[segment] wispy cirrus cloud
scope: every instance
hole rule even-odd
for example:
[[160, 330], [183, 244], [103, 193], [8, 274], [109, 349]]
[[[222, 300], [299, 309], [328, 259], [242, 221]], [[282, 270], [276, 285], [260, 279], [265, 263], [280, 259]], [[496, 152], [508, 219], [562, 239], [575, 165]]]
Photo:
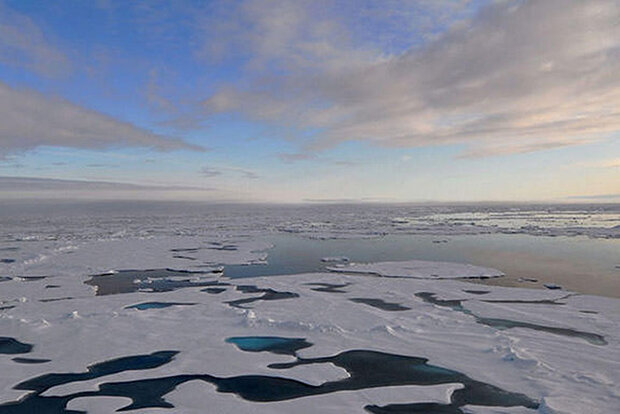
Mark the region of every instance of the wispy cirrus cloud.
[[290, 163], [293, 162], [308, 160], [315, 158], [317, 158], [315, 154], [301, 152], [299, 153], [281, 153], [277, 155], [280, 160]]
[[229, 196], [231, 194], [216, 188], [195, 186], [173, 185], [152, 185], [106, 181], [73, 180], [36, 177], [22, 177], [0, 176], [0, 201], [21, 200], [65, 200], [70, 199], [99, 200], [176, 200], [180, 198], [202, 200], [211, 200]]
[[214, 189], [188, 186], [166, 185], [149, 185], [100, 181], [73, 180], [32, 177], [16, 177], [0, 176], [0, 191], [72, 191], [95, 190], [107, 190], [122, 191], [145, 190], [172, 191], [188, 190], [205, 191], [211, 191]]
[[41, 146], [53, 146], [86, 149], [103, 149], [113, 147], [144, 147], [162, 151], [166, 151], [183, 149], [203, 152], [206, 148], [185, 142], [177, 138], [159, 134], [116, 119], [105, 114], [85, 108], [59, 98], [52, 98], [32, 90], [16, 89], [0, 81], [0, 157], [13, 153], [29, 150]]
[[314, 139], [304, 147], [309, 150], [320, 150], [347, 141], [368, 141], [382, 146], [403, 147], [461, 144], [466, 146], [463, 156], [470, 157], [529, 152], [594, 142], [620, 130], [620, 4], [612, 0], [575, 1], [561, 0], [494, 2], [471, 19], [462, 21], [442, 35], [434, 35], [423, 46], [416, 44], [404, 52], [389, 54], [351, 42], [343, 21], [299, 3], [271, 1], [272, 7], [266, 7], [263, 1], [243, 1], [242, 17], [251, 23], [242, 25], [229, 24], [222, 30], [233, 27], [236, 32], [229, 47], [244, 39], [251, 39], [242, 47], [249, 50], [247, 62], [253, 75], [240, 84], [223, 86], [202, 103], [206, 116], [235, 111], [256, 120], [302, 131], [314, 131]]
[[258, 179], [259, 175], [253, 171], [241, 168], [233, 167], [217, 167], [203, 166], [199, 171], [201, 175], [207, 178], [211, 178], [221, 176], [228, 172], [246, 179]]
[[200, 169], [200, 174], [205, 177], [208, 178], [219, 176], [223, 173], [222, 172], [221, 170], [205, 166]]
[[586, 200], [593, 200], [612, 201], [616, 201], [620, 200], [620, 193], [616, 193], [618, 194], [605, 194], [583, 195], [566, 197], [567, 199]]
[[602, 169], [613, 168], [620, 168], [620, 158], [612, 158], [610, 159], [606, 159], [590, 161], [583, 161], [571, 164], [571, 167], [602, 168]]
[[49, 33], [44, 33], [38, 25], [29, 17], [9, 8], [0, 1], [0, 63], [32, 71], [44, 76], [53, 77], [61, 76], [71, 70], [71, 64], [67, 55], [51, 42]]

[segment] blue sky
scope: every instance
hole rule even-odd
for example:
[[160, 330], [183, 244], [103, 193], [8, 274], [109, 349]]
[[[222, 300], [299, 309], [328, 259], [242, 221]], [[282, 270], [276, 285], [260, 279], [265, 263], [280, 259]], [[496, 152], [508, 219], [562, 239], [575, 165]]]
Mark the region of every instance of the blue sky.
[[[392, 201], [553, 201], [588, 200], [620, 201], [620, 5], [615, 1], [392, 1], [307, 1], [261, 0], [219, 1], [0, 1], [0, 177], [24, 177], [67, 181], [66, 192], [46, 191], [44, 186], [29, 192], [24, 180], [16, 188], [3, 187], [2, 197], [161, 198], [290, 202], [313, 200]], [[79, 186], [76, 181], [118, 182], [118, 190]], [[140, 191], [122, 184], [155, 185], [158, 191]]]

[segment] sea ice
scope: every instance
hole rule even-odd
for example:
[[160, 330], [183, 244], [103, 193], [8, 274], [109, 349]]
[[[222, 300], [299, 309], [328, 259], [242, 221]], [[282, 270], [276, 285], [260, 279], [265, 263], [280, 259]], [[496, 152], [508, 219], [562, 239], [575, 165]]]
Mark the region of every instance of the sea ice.
[[[0, 330], [6, 350], [13, 351], [15, 344], [22, 344], [20, 354], [0, 353], [0, 405], [0, 412], [18, 412], [24, 401], [66, 402], [69, 409], [108, 413], [131, 404], [131, 398], [111, 396], [114, 387], [162, 384], [164, 403], [173, 405], [171, 413], [203, 413], [206, 405], [214, 412], [262, 413], [369, 412], [364, 407], [419, 403], [446, 405], [462, 394], [468, 380], [514, 395], [525, 395], [524, 406], [504, 407], [496, 405], [462, 404], [459, 410], [474, 413], [606, 414], [618, 411], [620, 397], [620, 300], [564, 291], [475, 285], [459, 279], [502, 276], [498, 270], [458, 263], [416, 261], [365, 263], [340, 263], [323, 272], [235, 280], [215, 273], [145, 279], [143, 284], [157, 288], [159, 280], [167, 280], [172, 288], [96, 296], [93, 287], [83, 283], [94, 275], [112, 271], [112, 277], [130, 269], [171, 269], [206, 272], [230, 264], [264, 263], [270, 246], [263, 236], [273, 229], [294, 228], [309, 237], [333, 234], [345, 237], [368, 237], [397, 232], [450, 234], [458, 232], [507, 232], [508, 226], [498, 229], [488, 224], [488, 214], [476, 218], [478, 224], [462, 224], [450, 217], [430, 217], [426, 211], [398, 207], [387, 212], [404, 219], [393, 223], [386, 211], [372, 209], [344, 223], [322, 212], [299, 222], [287, 215], [210, 221], [201, 216], [185, 220], [170, 217], [173, 229], [162, 229], [161, 219], [93, 221], [34, 220], [27, 226], [19, 219], [8, 223], [1, 248], [12, 248], [2, 253], [16, 262], [0, 264]], [[445, 374], [448, 382], [439, 384], [340, 388], [351, 374], [333, 363], [334, 359], [351, 351], [389, 354], [426, 362], [430, 370]], [[255, 403], [217, 387], [245, 380], [252, 384], [263, 378], [279, 378], [285, 383], [338, 391], [274, 402]], [[295, 354], [243, 351], [225, 339], [235, 337], [267, 337], [296, 338], [313, 345], [297, 349]], [[39, 395], [23, 386], [52, 372], [65, 379]], [[584, 220], [582, 235], [613, 237], [616, 230], [588, 230]], [[544, 227], [516, 229], [529, 234], [567, 233]], [[147, 364], [151, 355], [173, 355], [160, 364]], [[145, 407], [134, 412], [158, 413], [162, 408]], [[137, 312], [135, 304], [151, 309]], [[152, 304], [189, 304], [164, 307]], [[536, 410], [530, 402], [541, 403]]]
[[417, 260], [411, 260], [409, 261], [366, 263], [352, 263], [329, 267], [328, 270], [336, 272], [355, 273], [359, 273], [375, 275], [385, 277], [398, 277], [422, 279], [446, 279], [491, 278], [503, 276], [503, 273], [495, 269], [488, 268], [460, 263], [437, 262]]

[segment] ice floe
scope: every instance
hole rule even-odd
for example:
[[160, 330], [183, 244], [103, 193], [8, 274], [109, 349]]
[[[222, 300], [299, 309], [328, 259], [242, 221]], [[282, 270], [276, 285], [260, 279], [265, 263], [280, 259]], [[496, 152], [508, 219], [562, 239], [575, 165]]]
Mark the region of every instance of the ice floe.
[[[372, 237], [393, 232], [446, 234], [513, 231], [515, 225], [531, 226], [537, 220], [545, 232], [530, 226], [515, 230], [532, 234], [561, 234], [550, 226], [564, 223], [570, 213], [544, 218], [520, 211], [518, 217], [487, 211], [473, 218], [435, 215], [459, 212], [391, 206], [388, 211], [370, 208], [342, 222], [342, 211], [312, 211], [301, 221], [289, 209], [250, 218], [236, 214], [223, 219], [169, 217], [165, 225], [160, 217], [120, 218], [99, 221], [18, 219], [8, 223], [0, 245], [1, 257], [15, 261], [0, 263], [0, 413], [64, 413], [71, 409], [106, 414], [129, 406], [139, 413], [177, 413], [230, 412], [247, 413], [382, 412], [424, 409], [450, 413], [576, 414], [617, 412], [620, 399], [620, 300], [560, 290], [515, 288], [475, 284], [460, 279], [500, 277], [502, 271], [460, 263], [418, 261], [359, 263], [342, 260], [326, 260], [330, 270], [246, 279], [231, 279], [219, 270], [231, 264], [261, 266], [269, 257], [268, 232], [294, 230], [307, 237]], [[616, 237], [613, 228], [574, 212], [581, 235]], [[437, 247], [448, 248], [455, 240], [441, 237]], [[86, 281], [108, 282], [111, 291], [102, 295], [101, 284]], [[244, 348], [230, 338], [247, 338]]]
[[368, 274], [386, 277], [398, 277], [422, 279], [461, 279], [476, 278], [481, 279], [499, 277], [503, 276], [503, 273], [495, 269], [460, 263], [437, 262], [417, 260], [412, 260], [408, 261], [367, 263], [352, 263], [341, 265], [328, 267], [328, 270], [336, 272], [357, 273]]
[[[117, 368], [95, 369], [101, 376], [81, 374], [45, 391], [40, 398], [63, 396], [70, 408], [87, 407], [92, 398], [93, 412], [118, 409], [131, 403], [127, 397], [112, 397], [105, 384], [131, 384], [172, 377], [175, 385], [161, 397], [178, 412], [197, 412], [201, 404], [213, 404], [215, 412], [310, 412], [319, 408], [327, 412], [373, 412], [373, 407], [418, 404], [450, 405], [451, 394], [463, 386], [459, 374], [510, 393], [520, 394], [540, 403], [539, 412], [578, 413], [573, 407], [588, 406], [591, 413], [613, 412], [619, 398], [620, 346], [618, 300], [553, 291], [485, 286], [487, 294], [469, 293], [473, 285], [457, 280], [364, 277], [356, 274], [320, 273], [256, 278], [251, 280], [217, 279], [232, 286], [215, 296], [191, 286], [159, 293], [133, 292], [120, 295], [86, 296], [63, 301], [41, 302], [35, 299], [46, 290], [37, 288], [38, 283], [24, 284], [32, 290], [20, 292], [29, 297], [16, 308], [2, 311], [0, 325], [4, 335], [35, 346], [19, 357], [51, 360], [44, 364], [19, 364], [7, 356], [1, 358], [0, 397], [5, 404], [14, 404], [33, 392], [17, 384], [51, 373], [88, 373], [87, 366], [134, 356], [174, 350], [172, 359], [162, 364], [134, 366], [119, 363]], [[347, 385], [333, 385], [341, 391], [257, 404], [223, 391], [221, 379], [243, 378], [248, 375], [301, 382], [311, 387], [333, 387], [324, 384], [345, 382], [350, 374], [328, 361], [350, 350], [370, 351], [423, 359], [457, 377], [453, 385], [413, 386], [373, 386], [349, 389]], [[260, 337], [303, 338], [308, 344], [294, 351], [301, 361], [318, 361], [295, 366], [295, 356], [266, 352], [247, 352], [226, 341], [228, 337]], [[493, 318], [590, 333], [604, 337], [606, 344], [594, 344], [582, 338], [522, 327], [498, 327], [480, 322], [479, 318]], [[463, 405], [458, 408], [465, 412], [535, 412], [533, 408]], [[266, 292], [294, 292], [278, 301], [257, 300], [232, 307], [235, 301], [262, 297]], [[193, 306], [151, 307], [140, 312], [130, 306], [154, 302], [188, 304]], [[83, 278], [64, 282], [69, 290], [79, 291]], [[317, 286], [341, 286], [345, 293], [316, 290]], [[370, 302], [399, 305], [397, 313], [381, 306], [370, 306]], [[419, 292], [432, 292], [435, 302], [423, 301]], [[579, 405], [571, 403], [579, 394]], [[0, 406], [0, 414], [10, 406]], [[598, 313], [584, 314], [581, 309]]]

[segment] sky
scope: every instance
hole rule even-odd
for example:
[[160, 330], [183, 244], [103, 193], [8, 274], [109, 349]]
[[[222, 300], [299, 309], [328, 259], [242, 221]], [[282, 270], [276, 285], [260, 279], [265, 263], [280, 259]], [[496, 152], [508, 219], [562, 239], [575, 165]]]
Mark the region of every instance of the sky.
[[57, 198], [146, 199], [269, 202], [474, 202], [481, 201], [620, 202], [620, 0], [519, 0], [340, 0], [88, 1], [0, 0], [0, 198]]

